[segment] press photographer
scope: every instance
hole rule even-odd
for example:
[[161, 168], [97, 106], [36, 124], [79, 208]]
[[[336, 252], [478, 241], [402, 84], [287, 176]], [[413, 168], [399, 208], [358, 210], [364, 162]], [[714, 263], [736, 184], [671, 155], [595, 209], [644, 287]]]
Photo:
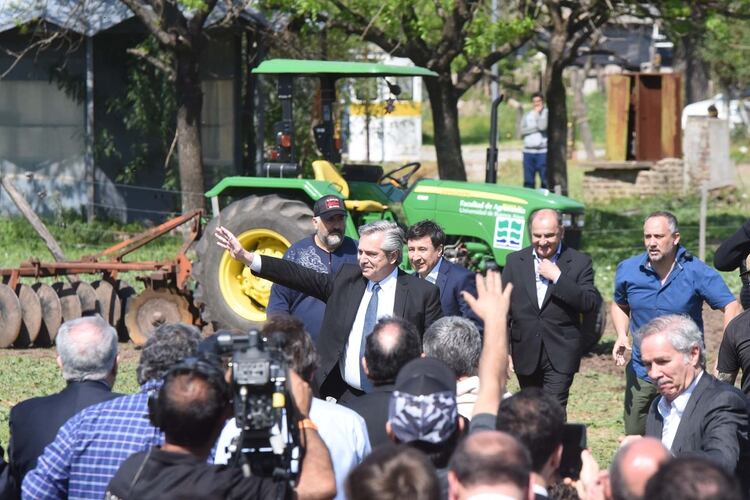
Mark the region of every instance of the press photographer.
[[307, 418], [311, 406], [312, 390], [293, 371], [289, 370], [289, 385], [300, 420], [300, 441], [304, 451], [297, 483], [291, 492], [285, 480], [275, 480], [271, 477], [246, 476], [240, 468], [206, 464], [210, 451], [231, 411], [230, 402], [231, 390], [220, 367], [207, 359], [189, 358], [168, 372], [162, 387], [149, 403], [149, 417], [165, 434], [165, 445], [135, 454], [126, 460], [110, 483], [105, 498], [110, 500], [121, 499], [183, 499], [192, 498], [211, 499], [216, 498], [247, 499], [288, 498], [295, 492], [298, 498], [313, 499], [331, 498], [335, 493], [335, 483], [329, 454], [316, 429]]

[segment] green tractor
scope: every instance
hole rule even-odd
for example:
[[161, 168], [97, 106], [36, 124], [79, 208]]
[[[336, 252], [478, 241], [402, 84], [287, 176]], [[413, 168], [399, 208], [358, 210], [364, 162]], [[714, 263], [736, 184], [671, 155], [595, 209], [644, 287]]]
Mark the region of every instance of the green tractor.
[[[359, 62], [267, 60], [252, 71], [256, 74], [275, 75], [278, 79], [278, 96], [282, 110], [282, 120], [275, 125], [276, 143], [272, 160], [264, 161], [256, 177], [230, 177], [224, 179], [205, 194], [211, 201], [213, 216], [196, 248], [197, 258], [193, 273], [198, 282], [194, 295], [204, 319], [219, 327], [246, 329], [265, 320], [265, 308], [269, 299], [271, 283], [254, 276], [215, 244], [213, 233], [219, 223], [237, 235], [244, 247], [265, 255], [280, 257], [292, 243], [312, 233], [312, 204], [325, 194], [336, 194], [342, 197], [349, 212], [346, 235], [358, 239], [357, 226], [378, 219], [390, 219], [406, 225], [430, 218], [442, 226], [448, 238], [445, 257], [479, 271], [504, 265], [507, 254], [530, 244], [526, 221], [533, 212], [542, 208], [554, 208], [562, 213], [566, 242], [573, 247], [579, 246], [584, 219], [584, 206], [576, 201], [542, 190], [488, 183], [476, 183], [422, 179], [409, 183], [421, 164], [409, 163], [388, 172], [378, 165], [340, 164], [341, 155], [334, 139], [334, 106], [336, 102], [336, 81], [341, 78], [364, 77], [378, 78], [415, 76], [436, 77], [435, 73], [423, 68]], [[292, 107], [294, 78], [315, 77], [320, 79], [322, 120], [314, 129], [316, 144], [323, 158], [312, 163], [314, 179], [300, 178], [302, 170], [294, 157]], [[488, 148], [488, 181], [496, 174], [496, 147]], [[493, 136], [496, 137], [495, 110], [499, 101], [493, 104]], [[226, 199], [234, 200], [223, 208], [221, 202]]]

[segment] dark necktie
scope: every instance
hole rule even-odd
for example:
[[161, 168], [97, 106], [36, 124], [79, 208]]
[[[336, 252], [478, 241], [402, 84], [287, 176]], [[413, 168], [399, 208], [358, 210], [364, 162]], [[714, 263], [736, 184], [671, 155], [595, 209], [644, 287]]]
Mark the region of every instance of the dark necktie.
[[378, 298], [378, 293], [381, 288], [377, 282], [373, 284], [371, 297], [367, 307], [364, 322], [359, 355], [360, 383], [363, 391], [368, 392], [372, 392], [372, 386], [364, 371], [361, 361], [364, 355], [366, 339], [372, 332], [377, 322]]

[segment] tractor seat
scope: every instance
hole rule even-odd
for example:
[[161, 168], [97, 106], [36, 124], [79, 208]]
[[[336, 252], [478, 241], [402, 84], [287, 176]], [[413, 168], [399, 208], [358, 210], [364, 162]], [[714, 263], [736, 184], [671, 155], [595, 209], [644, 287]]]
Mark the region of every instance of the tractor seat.
[[346, 208], [351, 211], [363, 213], [376, 212], [384, 212], [388, 207], [374, 200], [351, 200], [347, 199], [350, 193], [349, 187], [347, 181], [343, 178], [332, 164], [325, 160], [315, 160], [312, 164], [316, 180], [327, 181], [333, 184], [340, 192]]

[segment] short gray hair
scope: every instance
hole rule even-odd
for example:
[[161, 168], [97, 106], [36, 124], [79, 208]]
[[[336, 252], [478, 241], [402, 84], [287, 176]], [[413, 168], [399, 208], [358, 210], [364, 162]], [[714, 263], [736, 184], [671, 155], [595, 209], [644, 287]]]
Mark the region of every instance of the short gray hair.
[[112, 371], [116, 361], [118, 349], [118, 338], [116, 330], [111, 326], [100, 316], [96, 315], [69, 320], [62, 324], [58, 331], [56, 338], [56, 349], [61, 361], [63, 378], [68, 381], [104, 380]]
[[639, 347], [645, 338], [658, 334], [665, 334], [670, 343], [675, 350], [683, 354], [686, 361], [688, 360], [691, 350], [697, 346], [700, 352], [700, 365], [705, 368], [705, 345], [702, 332], [697, 325], [689, 316], [683, 315], [665, 315], [652, 320], [636, 332], [634, 336]]
[[404, 230], [395, 222], [384, 220], [378, 220], [363, 225], [359, 227], [359, 233], [360, 237], [379, 232], [385, 233], [381, 249], [387, 254], [397, 253], [398, 257], [397, 261], [401, 261], [403, 247], [405, 242]]
[[675, 215], [670, 212], [666, 211], [654, 211], [645, 219], [644, 223], [652, 218], [661, 217], [665, 218], [667, 221], [668, 228], [672, 234], [679, 232], [679, 226], [678, 221]]
[[194, 326], [181, 323], [164, 323], [154, 330], [144, 346], [136, 372], [138, 382], [141, 386], [148, 381], [161, 379], [175, 365], [183, 359], [194, 355], [201, 340], [200, 331]]
[[474, 323], [466, 318], [455, 316], [448, 316], [435, 321], [425, 332], [423, 338], [423, 351], [427, 356], [436, 358], [447, 364], [459, 377], [476, 375], [482, 347], [482, 340], [480, 332]]

